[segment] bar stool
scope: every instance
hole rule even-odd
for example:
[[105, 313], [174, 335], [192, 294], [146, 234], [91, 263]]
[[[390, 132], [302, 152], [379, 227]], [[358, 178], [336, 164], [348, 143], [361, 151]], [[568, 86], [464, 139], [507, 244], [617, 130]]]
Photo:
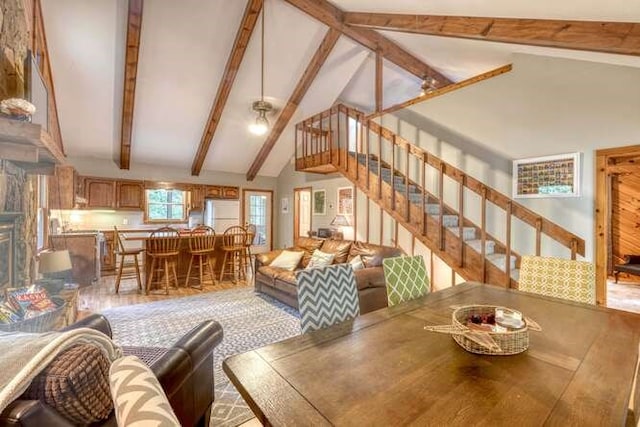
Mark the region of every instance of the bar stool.
[[248, 224], [245, 228], [246, 233], [245, 248], [245, 256], [247, 257], [248, 261], [252, 274], [254, 274], [254, 267], [252, 259], [251, 247], [255, 238], [256, 232], [256, 226], [253, 224]]
[[216, 284], [212, 263], [210, 256], [213, 252], [215, 248], [215, 243], [216, 235], [215, 230], [207, 226], [199, 226], [192, 230], [192, 234], [189, 240], [189, 247], [191, 256], [184, 287], [188, 287], [192, 268], [194, 260], [197, 258], [199, 269], [199, 286], [191, 286], [197, 289], [203, 290], [203, 281], [205, 272], [203, 267], [207, 267], [213, 285]]
[[[119, 257], [119, 262], [117, 276], [115, 284], [115, 293], [119, 293], [119, 288], [122, 277], [129, 278], [135, 277], [138, 285], [138, 289], [142, 291], [142, 285], [141, 281], [140, 268], [138, 257], [145, 249], [139, 248], [125, 249], [122, 239], [122, 235], [114, 225], [114, 239], [116, 243], [116, 248], [115, 253], [116, 257]], [[133, 264], [125, 262], [128, 256], [133, 258]], [[133, 272], [132, 268], [136, 268]]]
[[165, 289], [167, 296], [169, 293], [170, 274], [173, 273], [176, 288], [178, 285], [176, 266], [179, 253], [180, 236], [177, 230], [170, 227], [164, 227], [152, 232], [147, 244], [147, 254], [151, 259], [151, 264], [146, 285], [146, 293], [148, 294], [152, 283], [154, 274], [160, 270], [164, 271]]
[[224, 253], [223, 263], [219, 281], [223, 281], [225, 274], [233, 277], [232, 282], [236, 284], [236, 276], [242, 279], [246, 279], [245, 249], [246, 235], [247, 234], [244, 228], [240, 226], [233, 226], [226, 229], [223, 235], [223, 242], [222, 249]]

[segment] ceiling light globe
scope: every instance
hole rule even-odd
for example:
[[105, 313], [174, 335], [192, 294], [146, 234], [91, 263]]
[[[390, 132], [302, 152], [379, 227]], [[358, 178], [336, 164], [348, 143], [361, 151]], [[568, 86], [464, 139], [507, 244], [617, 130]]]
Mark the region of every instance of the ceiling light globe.
[[249, 130], [253, 135], [261, 136], [267, 133], [269, 127], [269, 123], [267, 119], [262, 114], [258, 117], [257, 117], [255, 122], [249, 125]]

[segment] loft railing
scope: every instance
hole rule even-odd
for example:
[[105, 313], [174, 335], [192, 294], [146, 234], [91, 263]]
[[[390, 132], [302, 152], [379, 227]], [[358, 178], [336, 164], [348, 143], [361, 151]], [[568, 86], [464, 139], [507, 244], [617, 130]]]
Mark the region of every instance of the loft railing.
[[[364, 113], [344, 105], [336, 105], [330, 109], [305, 120], [296, 126], [295, 150], [297, 170], [325, 173], [339, 170], [356, 181], [361, 189], [373, 198], [382, 199], [384, 186], [382, 167], [392, 170], [390, 182], [390, 207], [395, 213], [402, 212], [402, 219], [423, 235], [427, 234], [428, 222], [425, 209], [427, 204], [433, 201], [439, 205], [440, 221], [436, 244], [444, 251], [446, 228], [442, 219], [446, 211], [452, 211], [459, 216], [458, 224], [459, 236], [463, 236], [465, 224], [470, 222], [466, 217], [465, 188], [480, 197], [480, 223], [476, 227], [480, 230], [482, 271], [486, 271], [486, 243], [488, 239], [501, 242], [487, 234], [488, 208], [493, 205], [503, 211], [505, 216], [503, 247], [505, 258], [505, 271], [507, 278], [511, 278], [511, 254], [517, 256], [512, 249], [512, 230], [514, 217], [529, 226], [534, 233], [536, 256], [542, 253], [543, 234], [569, 250], [571, 259], [575, 259], [578, 254], [584, 256], [585, 250], [584, 240], [553, 222], [548, 220], [434, 155], [415, 145], [375, 122], [366, 118]], [[452, 208], [445, 203], [445, 176], [457, 183], [456, 208]], [[464, 245], [459, 244], [459, 264], [464, 264]], [[435, 177], [437, 182], [436, 188], [428, 188], [427, 177]], [[416, 190], [419, 194], [420, 207], [412, 206], [411, 197], [416, 201]]]

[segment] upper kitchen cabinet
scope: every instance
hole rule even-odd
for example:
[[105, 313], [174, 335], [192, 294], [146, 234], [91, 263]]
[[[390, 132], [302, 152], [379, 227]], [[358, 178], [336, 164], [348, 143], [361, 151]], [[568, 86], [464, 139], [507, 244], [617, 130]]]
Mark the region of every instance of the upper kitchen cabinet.
[[201, 185], [193, 185], [190, 189], [190, 200], [189, 209], [196, 211], [202, 211], [204, 207], [205, 191], [205, 187]]
[[217, 199], [222, 198], [222, 187], [218, 186], [207, 185], [205, 189], [205, 197], [208, 198]]
[[126, 210], [143, 210], [144, 206], [144, 185], [143, 181], [130, 181], [121, 180], [116, 182], [116, 208]]
[[239, 187], [221, 186], [214, 186], [210, 185], [206, 186], [205, 193], [206, 198], [217, 199], [239, 199]]
[[222, 187], [222, 198], [227, 199], [239, 199], [239, 188], [237, 187]]
[[80, 180], [72, 166], [56, 166], [54, 176], [49, 176], [48, 189], [48, 207], [51, 209], [71, 209], [75, 208], [76, 189], [79, 184]]
[[116, 181], [107, 179], [95, 178], [86, 177], [84, 181], [85, 193], [85, 197], [87, 200], [86, 208], [103, 209], [114, 209], [116, 206]]

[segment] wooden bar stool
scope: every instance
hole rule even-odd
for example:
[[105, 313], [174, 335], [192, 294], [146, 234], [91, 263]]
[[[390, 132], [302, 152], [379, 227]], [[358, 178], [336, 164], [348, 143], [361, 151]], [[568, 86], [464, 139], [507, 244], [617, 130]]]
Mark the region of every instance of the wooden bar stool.
[[[116, 256], [119, 260], [117, 276], [115, 284], [115, 293], [118, 293], [121, 280], [123, 277], [128, 278], [136, 277], [138, 289], [142, 291], [142, 287], [140, 271], [140, 266], [138, 256], [145, 250], [141, 248], [126, 249], [123, 243], [121, 234], [114, 225], [114, 239], [116, 242], [116, 248], [115, 252]], [[133, 257], [133, 263], [130, 261], [127, 263], [126, 257]]]
[[215, 243], [216, 235], [215, 230], [207, 226], [199, 226], [192, 230], [192, 234], [189, 240], [189, 247], [191, 256], [184, 287], [188, 287], [192, 268], [195, 259], [197, 258], [197, 265], [199, 268], [199, 285], [191, 287], [203, 290], [204, 268], [206, 267], [209, 273], [212, 284], [216, 285], [212, 262], [210, 257], [215, 248]]
[[163, 271], [164, 273], [165, 290], [167, 295], [169, 294], [170, 277], [172, 273], [177, 288], [178, 286], [176, 268], [179, 252], [180, 237], [178, 231], [170, 227], [164, 227], [152, 232], [147, 244], [147, 254], [151, 259], [151, 264], [146, 284], [146, 293], [148, 294], [153, 281], [153, 277], [156, 272]]
[[255, 238], [256, 234], [256, 226], [253, 224], [248, 224], [245, 228], [246, 233], [245, 250], [245, 256], [247, 257], [248, 261], [252, 274], [254, 274], [254, 267], [252, 259], [251, 247]]
[[219, 281], [223, 281], [224, 275], [232, 275], [232, 283], [236, 283], [236, 278], [246, 279], [246, 259], [245, 254], [246, 232], [244, 228], [240, 226], [233, 226], [224, 231], [223, 238], [223, 242], [222, 249], [224, 253], [223, 263]]

